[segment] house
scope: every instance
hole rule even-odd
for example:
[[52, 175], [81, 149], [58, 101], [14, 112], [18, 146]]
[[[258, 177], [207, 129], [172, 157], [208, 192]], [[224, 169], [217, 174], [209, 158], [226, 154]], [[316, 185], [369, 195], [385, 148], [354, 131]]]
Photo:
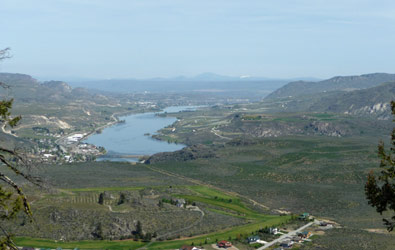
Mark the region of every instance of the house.
[[178, 250], [202, 250], [200, 248], [193, 246], [183, 245], [185, 246], [183, 246]]
[[323, 221], [321, 221], [319, 225], [325, 227], [329, 224], [328, 223]]
[[49, 153], [45, 153], [42, 155], [46, 158], [54, 157], [55, 156]]
[[263, 232], [266, 233], [275, 235], [279, 233], [279, 229], [277, 228], [269, 227], [271, 228], [265, 228]]
[[298, 234], [298, 236], [302, 238], [309, 238], [311, 236], [311, 232], [305, 231]]
[[295, 243], [299, 243], [303, 241], [303, 239], [301, 237], [295, 236], [290, 239]]
[[271, 228], [273, 227], [269, 228], [269, 233], [275, 235], [279, 233], [279, 232], [278, 228]]
[[291, 248], [293, 246], [293, 242], [291, 241], [285, 241], [281, 243], [280, 246], [286, 248]]
[[260, 241], [260, 237], [258, 236], [251, 236], [247, 238], [248, 243], [254, 243], [258, 241]]
[[309, 213], [304, 213], [300, 215], [299, 218], [301, 220], [308, 220], [310, 216]]
[[228, 241], [222, 240], [223, 241], [219, 241], [217, 244], [217, 246], [221, 248], [221, 247], [224, 248], [232, 247], [232, 243]]
[[185, 206], [186, 202], [184, 199], [176, 199], [175, 202], [176, 206], [180, 208], [183, 208]]
[[71, 156], [69, 155], [65, 155], [64, 157], [66, 162], [69, 162], [71, 160]]

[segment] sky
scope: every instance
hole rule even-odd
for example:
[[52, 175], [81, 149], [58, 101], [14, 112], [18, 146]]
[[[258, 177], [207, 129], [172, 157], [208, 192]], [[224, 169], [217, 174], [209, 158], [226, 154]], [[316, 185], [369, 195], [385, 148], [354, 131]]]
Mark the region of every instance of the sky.
[[377, 72], [395, 73], [395, 0], [385, 0], [110, 0], [0, 0], [0, 48], [11, 47], [12, 58], [0, 63], [0, 72], [15, 72], [29, 74], [39, 78], [92, 78], [96, 79], [119, 78], [137, 78], [191, 76], [206, 72], [235, 76], [246, 75], [279, 78], [308, 77], [326, 78], [337, 75], [354, 75]]

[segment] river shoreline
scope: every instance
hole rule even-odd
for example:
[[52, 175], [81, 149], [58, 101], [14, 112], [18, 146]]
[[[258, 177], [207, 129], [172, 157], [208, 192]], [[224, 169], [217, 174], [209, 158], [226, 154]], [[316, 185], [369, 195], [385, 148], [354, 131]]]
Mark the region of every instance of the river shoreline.
[[[183, 148], [187, 145], [182, 144], [170, 143], [153, 137], [159, 130], [165, 127], [170, 126], [178, 119], [172, 116], [162, 116], [159, 114], [174, 113], [189, 110], [195, 110], [200, 107], [194, 106], [170, 106], [158, 111], [140, 113], [124, 114], [117, 114], [113, 116], [114, 121], [98, 128], [81, 138], [80, 143], [86, 143], [105, 148], [107, 152], [97, 157], [98, 161], [108, 160], [111, 161], [122, 161], [137, 162], [140, 158], [161, 152], [172, 152]], [[102, 133], [96, 134], [94, 133], [103, 128]], [[120, 119], [125, 122], [119, 123]], [[118, 122], [119, 126], [115, 126]], [[147, 136], [148, 133], [152, 136]], [[137, 157], [130, 157], [132, 156], [139, 156]]]
[[[69, 134], [63, 136], [59, 138], [55, 141], [56, 144], [65, 149], [68, 149], [64, 151], [72, 152], [77, 146], [81, 144], [91, 136], [97, 134], [97, 132], [113, 126], [120, 123], [119, 117], [132, 115], [143, 114], [147, 112], [140, 112], [126, 111], [128, 112], [123, 112], [113, 113], [110, 118], [113, 120], [109, 122], [108, 123], [87, 132], [81, 131], [75, 131]], [[66, 139], [68, 138], [78, 134], [83, 134], [85, 135], [76, 141], [77, 142], [71, 143], [67, 143], [70, 142]], [[101, 155], [105, 155], [105, 152], [104, 154], [100, 154], [94, 155], [100, 157]], [[97, 145], [92, 144], [92, 145], [97, 146]], [[154, 109], [153, 112], [155, 112]]]

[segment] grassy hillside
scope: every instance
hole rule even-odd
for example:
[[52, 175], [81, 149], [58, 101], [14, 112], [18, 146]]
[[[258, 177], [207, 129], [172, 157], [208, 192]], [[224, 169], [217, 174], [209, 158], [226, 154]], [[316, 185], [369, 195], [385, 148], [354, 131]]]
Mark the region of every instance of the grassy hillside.
[[[353, 249], [353, 240], [367, 237], [371, 240], [361, 248], [367, 249], [377, 244], [388, 245], [392, 238], [381, 234], [371, 233], [365, 230], [376, 230], [383, 227], [380, 216], [366, 202], [363, 189], [367, 173], [378, 166], [376, 154], [376, 141], [362, 137], [337, 138], [322, 136], [297, 136], [295, 137], [267, 138], [257, 140], [231, 141], [215, 150], [216, 158], [161, 162], [150, 165], [102, 162], [42, 167], [36, 171], [48, 177], [48, 182], [60, 189], [60, 193], [53, 193], [41, 198], [33, 207], [40, 208], [37, 212], [44, 222], [45, 214], [50, 215], [52, 228], [66, 220], [71, 214], [83, 219], [85, 226], [81, 227], [81, 220], [75, 224], [75, 233], [85, 228], [93, 218], [100, 216], [104, 224], [112, 222], [111, 216], [127, 219], [134, 218], [142, 221], [147, 230], [160, 221], [156, 216], [166, 211], [178, 210], [166, 203], [163, 211], [148, 204], [157, 204], [161, 197], [183, 198], [195, 203], [205, 212], [207, 220], [203, 220], [202, 224], [194, 226], [194, 231], [185, 231], [181, 234], [188, 236], [207, 232], [209, 236], [197, 236], [190, 239], [156, 242], [150, 245], [150, 249], [165, 249], [176, 248], [183, 244], [202, 243], [209, 238], [213, 240], [234, 237], [241, 232], [249, 233], [264, 226], [277, 224], [282, 222], [252, 204], [246, 199], [251, 198], [274, 210], [284, 210], [296, 213], [308, 212], [316, 216], [333, 220], [341, 224], [344, 229], [336, 229], [314, 240], [313, 245], [305, 245], [303, 250], [316, 247], [338, 249], [343, 245]], [[17, 238], [20, 244], [40, 246], [85, 246], [83, 242], [55, 243], [49, 240], [39, 240], [28, 238]], [[175, 222], [184, 215], [193, 220], [198, 219], [179, 209], [176, 218], [166, 214], [167, 223], [171, 217], [172, 224], [164, 232], [180, 227], [189, 220], [182, 219], [179, 224]], [[112, 246], [106, 241], [86, 242], [86, 248], [107, 247], [111, 249], [125, 249], [127, 245], [114, 241]], [[95, 202], [99, 194], [104, 191], [115, 198], [106, 200], [103, 207]], [[128, 194], [133, 202], [116, 206], [120, 192]], [[50, 232], [58, 237], [62, 231], [61, 227]], [[18, 234], [29, 235], [28, 231], [19, 230]], [[144, 213], [138, 208], [140, 203], [144, 208]], [[112, 206], [113, 212], [109, 212], [108, 205]], [[129, 247], [134, 248], [138, 246], [133, 243]], [[345, 232], [351, 237], [342, 237]], [[42, 234], [40, 237], [49, 238]], [[387, 242], [381, 243], [384, 238]]]
[[31, 134], [33, 134], [32, 127], [43, 127], [48, 129], [52, 132], [66, 131], [71, 131], [83, 129], [90, 129], [108, 123], [111, 119], [111, 114], [122, 112], [127, 112], [137, 108], [131, 104], [128, 105], [124, 98], [108, 95], [107, 96], [89, 92], [81, 88], [73, 89], [66, 83], [57, 81], [53, 81], [41, 83], [30, 76], [21, 74], [0, 73], [0, 81], [6, 84], [9, 88], [0, 90], [1, 98], [14, 98], [14, 103], [12, 111], [13, 114], [22, 115], [22, 119], [20, 125], [14, 129], [15, 132], [27, 137]]
[[360, 116], [370, 116], [382, 120], [390, 120], [391, 113], [390, 108], [390, 102], [395, 99], [395, 82], [382, 83], [378, 86], [360, 90], [348, 91], [333, 91], [324, 93], [320, 93], [312, 95], [306, 95], [279, 99], [271, 104], [274, 110], [282, 112], [331, 112], [342, 113]]
[[378, 137], [375, 141], [370, 138], [359, 137], [337, 138], [322, 136], [298, 136], [249, 140], [249, 139], [230, 141], [222, 148], [216, 150], [217, 158], [205, 159], [199, 159], [181, 162], [165, 162], [153, 164], [158, 168], [194, 179], [253, 198], [270, 207], [290, 211], [294, 213], [309, 212], [316, 216], [322, 217], [339, 222], [342, 228], [327, 232], [324, 236], [315, 237], [312, 244], [305, 245], [300, 249], [377, 249], [378, 245], [382, 249], [390, 249], [395, 242], [394, 234], [386, 234], [380, 216], [367, 203], [364, 192], [364, 186], [368, 172], [373, 169], [378, 170], [379, 162], [376, 155]]
[[376, 73], [374, 74], [368, 74], [357, 76], [340, 76], [334, 77], [330, 79], [317, 82], [307, 82], [301, 81], [288, 83], [288, 84], [278, 89], [269, 95], [264, 99], [268, 100], [273, 100], [279, 98], [289, 97], [292, 96], [292, 97], [311, 94], [318, 93], [333, 91], [363, 89], [373, 87], [385, 82], [395, 81], [395, 74]]
[[[157, 242], [151, 245], [149, 249], [167, 249], [172, 246], [176, 248], [184, 244], [213, 242], [217, 239], [235, 238], [239, 234], [249, 234], [266, 226], [278, 225], [289, 221], [292, 217], [275, 215], [271, 211], [254, 206], [251, 202], [232, 193], [224, 192], [213, 187], [197, 185], [189, 180], [157, 171], [143, 164], [133, 165], [126, 163], [102, 162], [92, 162], [57, 166], [46, 165], [35, 169], [35, 175], [46, 177], [46, 183], [50, 186], [50, 190], [44, 192], [35, 188], [27, 188], [34, 214], [35, 223], [29, 223], [22, 216], [18, 220], [7, 224], [11, 231], [18, 236], [17, 240], [18, 244], [26, 246], [45, 247], [62, 246], [66, 247], [75, 246], [82, 248], [93, 248], [124, 249], [128, 246], [134, 249], [144, 243], [131, 241], [138, 220], [142, 223], [144, 233], [157, 234]], [[177, 207], [170, 199], [186, 199], [187, 204], [192, 205], [191, 209]], [[121, 243], [119, 239], [128, 239], [132, 244]], [[104, 197], [103, 204], [98, 204], [100, 194]], [[100, 238], [114, 240], [112, 244], [107, 241], [99, 241]], [[181, 237], [192, 237], [189, 239], [178, 239]]]
[[368, 206], [364, 194], [364, 185], [368, 171], [378, 166], [378, 161], [376, 155], [376, 142], [361, 138], [334, 138], [322, 136], [268, 138], [241, 144], [228, 143], [225, 147], [216, 151], [218, 158], [206, 159], [200, 159], [183, 162], [168, 162], [158, 163], [153, 166], [176, 173], [236, 192], [255, 199], [270, 207], [283, 209], [298, 213], [306, 211], [336, 220], [346, 226], [358, 228], [380, 228], [382, 223], [380, 218], [373, 209]]
[[[176, 116], [178, 120], [172, 125], [159, 131], [160, 133], [154, 137], [173, 142], [180, 142], [188, 145], [201, 144], [211, 145], [212, 144], [221, 144], [229, 141], [233, 139], [273, 137], [296, 135], [305, 135], [309, 136], [320, 135], [332, 137], [349, 137], [358, 136], [376, 138], [380, 136], [389, 134], [392, 127], [391, 120], [380, 120], [375, 116], [364, 116], [331, 112], [301, 112], [297, 113], [285, 112], [275, 112], [272, 104], [262, 103], [257, 104], [229, 106], [227, 107], [215, 107], [199, 110], [195, 112], [183, 112], [169, 115]], [[191, 157], [208, 157], [211, 149], [201, 152], [198, 146], [189, 150], [185, 149], [182, 156], [191, 155]], [[182, 158], [181, 154], [174, 157]]]
[[[29, 195], [34, 213], [35, 224], [31, 224], [22, 216], [6, 226], [18, 236], [17, 243], [21, 245], [40, 247], [78, 247], [92, 249], [135, 249], [145, 244], [138, 240], [134, 241], [137, 222], [142, 222], [144, 233], [158, 234], [156, 241], [149, 245], [149, 249], [173, 249], [185, 244], [198, 244], [213, 243], [217, 240], [241, 237], [253, 234], [264, 227], [288, 223], [292, 216], [279, 216], [280, 212], [287, 211], [296, 214], [306, 212], [338, 222], [342, 228], [334, 230], [306, 245], [304, 249], [324, 248], [329, 249], [353, 248], [353, 241], [368, 238], [370, 242], [357, 247], [369, 249], [377, 244], [384, 248], [393, 242], [393, 235], [375, 234], [383, 227], [381, 218], [366, 202], [364, 189], [367, 173], [379, 165], [376, 150], [379, 139], [387, 140], [393, 126], [390, 120], [382, 116], [363, 116], [357, 112], [386, 111], [385, 102], [392, 100], [394, 96], [394, 83], [389, 83], [367, 89], [363, 89], [395, 75], [372, 74], [358, 77], [336, 77], [316, 86], [333, 84], [333, 88], [324, 93], [294, 98], [281, 98], [268, 102], [238, 105], [217, 106], [196, 111], [165, 115], [177, 116], [177, 122], [163, 129], [155, 137], [172, 142], [181, 142], [191, 146], [177, 152], [154, 155], [144, 164], [137, 163], [95, 162], [55, 165], [41, 165], [33, 170], [33, 174], [43, 177], [50, 188], [43, 191], [22, 182]], [[13, 93], [6, 93], [17, 98], [16, 113], [21, 113], [26, 122], [19, 131], [19, 135], [28, 137], [32, 124], [37, 124], [37, 116], [56, 124], [68, 124], [74, 129], [89, 129], [107, 122], [115, 112], [132, 111], [136, 106], [125, 100], [81, 92], [72, 95], [74, 90], [61, 82], [38, 83], [28, 76], [8, 75], [10, 82], [14, 82]], [[191, 208], [177, 207], [177, 200], [183, 199]], [[31, 87], [34, 94], [28, 96], [23, 89]], [[8, 136], [4, 134], [0, 139], [11, 144]], [[344, 88], [361, 88], [356, 90], [345, 92]], [[50, 97], [41, 104], [44, 93]], [[304, 112], [290, 112], [299, 109]], [[384, 239], [389, 244], [381, 244]], [[288, 112], [275, 112], [282, 109]], [[104, 200], [99, 203], [99, 196]]]

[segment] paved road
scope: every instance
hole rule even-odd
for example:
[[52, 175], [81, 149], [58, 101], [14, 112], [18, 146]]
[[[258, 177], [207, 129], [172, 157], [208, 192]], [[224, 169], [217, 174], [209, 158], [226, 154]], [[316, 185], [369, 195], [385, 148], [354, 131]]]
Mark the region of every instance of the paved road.
[[121, 113], [115, 113], [111, 115], [111, 117], [112, 121], [106, 124], [96, 128], [92, 131], [87, 133], [84, 137], [79, 140], [79, 141], [72, 144], [67, 144], [67, 138], [72, 135], [78, 133], [84, 133], [80, 131], [74, 131], [73, 133], [65, 135], [55, 140], [55, 143], [61, 146], [67, 147], [71, 147], [73, 148], [77, 146], [80, 142], [84, 140], [91, 135], [97, 131], [113, 125], [118, 123], [118, 118], [117, 120], [116, 115], [118, 115]]
[[298, 234], [298, 233], [303, 231], [306, 228], [315, 223], [313, 222], [311, 222], [295, 230], [283, 235], [276, 239], [270, 242], [269, 242], [263, 246], [257, 249], [260, 250], [265, 249], [275, 244], [280, 243], [286, 238], [288, 238]]

